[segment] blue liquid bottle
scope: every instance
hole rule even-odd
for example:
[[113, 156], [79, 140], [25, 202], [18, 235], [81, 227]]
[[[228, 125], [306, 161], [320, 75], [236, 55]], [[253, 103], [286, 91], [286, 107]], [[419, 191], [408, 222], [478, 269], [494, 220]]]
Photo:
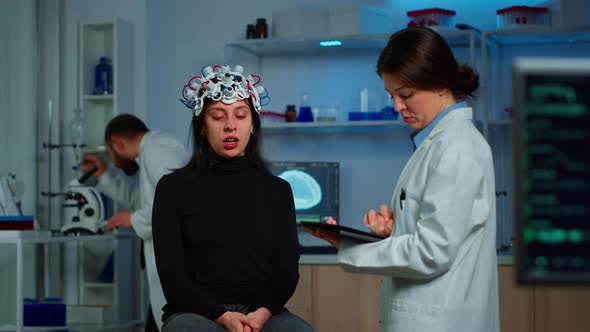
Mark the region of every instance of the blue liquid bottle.
[[108, 58], [104, 56], [100, 58], [99, 63], [95, 68], [95, 80], [94, 95], [100, 95], [111, 94], [113, 91], [112, 77], [113, 75], [112, 70], [112, 66], [109, 62]]
[[297, 117], [297, 122], [313, 122], [314, 120], [312, 110], [310, 105], [309, 107], [308, 95], [303, 93], [302, 97], [302, 101], [299, 109], [299, 113]]

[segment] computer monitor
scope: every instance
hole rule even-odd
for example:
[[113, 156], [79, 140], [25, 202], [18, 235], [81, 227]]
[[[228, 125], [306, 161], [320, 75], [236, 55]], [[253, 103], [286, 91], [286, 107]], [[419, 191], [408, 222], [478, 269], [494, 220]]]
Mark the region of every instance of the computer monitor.
[[590, 146], [590, 59], [554, 58], [521, 58], [514, 61], [512, 69], [513, 99], [513, 152], [514, 198], [513, 211], [516, 239], [516, 258], [517, 278], [520, 283], [579, 283], [590, 282], [590, 155], [588, 151]]
[[303, 221], [318, 222], [325, 222], [330, 215], [338, 220], [339, 198], [339, 163], [335, 162], [302, 162], [274, 161], [269, 163], [270, 169], [273, 174], [287, 181], [291, 186], [293, 193], [296, 212], [296, 218], [297, 222]]

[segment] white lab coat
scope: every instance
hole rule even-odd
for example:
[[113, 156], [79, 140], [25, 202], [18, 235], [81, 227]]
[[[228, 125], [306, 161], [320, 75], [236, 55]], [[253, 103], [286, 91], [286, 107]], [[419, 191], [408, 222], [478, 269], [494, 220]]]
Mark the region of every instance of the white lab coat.
[[175, 169], [182, 167], [187, 159], [184, 147], [174, 139], [157, 131], [150, 131], [143, 136], [136, 161], [139, 166], [139, 183], [133, 179], [112, 168], [99, 177], [96, 188], [116, 201], [135, 209], [131, 216], [132, 227], [136, 233], [144, 242], [144, 252], [151, 307], [157, 326], [161, 330], [163, 324], [161, 320], [163, 312], [162, 308], [166, 303], [155, 264], [152, 236], [152, 207], [157, 183], [161, 177]]
[[[490, 147], [472, 123], [472, 110], [467, 106], [449, 112], [437, 125], [409, 159], [398, 180], [392, 200], [395, 228], [390, 237], [379, 242], [367, 244], [356, 244], [349, 241], [343, 241], [338, 254], [338, 260], [347, 271], [385, 275], [382, 281], [381, 315], [382, 331], [405, 332], [496, 332], [500, 331], [497, 276], [495, 188], [493, 164]], [[403, 190], [406, 199], [399, 202]]]

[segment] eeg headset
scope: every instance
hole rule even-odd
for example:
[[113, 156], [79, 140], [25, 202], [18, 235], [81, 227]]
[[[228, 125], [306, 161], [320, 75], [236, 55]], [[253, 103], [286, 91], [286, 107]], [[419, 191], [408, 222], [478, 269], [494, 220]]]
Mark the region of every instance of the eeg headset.
[[256, 111], [260, 113], [262, 106], [267, 105], [270, 100], [264, 87], [258, 84], [261, 80], [260, 76], [251, 74], [244, 76], [242, 66], [236, 65], [232, 71], [228, 65], [216, 65], [213, 67], [209, 66], [202, 68], [202, 76], [195, 76], [189, 80], [187, 84], [183, 87], [182, 94], [183, 99], [179, 99], [183, 104], [194, 112], [194, 116], [198, 116], [201, 112], [206, 98], [216, 101], [221, 101], [226, 104], [231, 104], [239, 100], [247, 99], [251, 97], [252, 103]]

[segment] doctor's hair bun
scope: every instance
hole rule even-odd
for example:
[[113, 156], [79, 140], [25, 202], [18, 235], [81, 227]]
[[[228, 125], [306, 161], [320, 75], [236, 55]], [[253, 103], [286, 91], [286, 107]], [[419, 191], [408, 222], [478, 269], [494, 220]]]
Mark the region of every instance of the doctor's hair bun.
[[479, 79], [479, 74], [472, 69], [468, 66], [464, 65], [459, 65], [457, 70], [456, 77], [455, 81], [452, 87], [451, 86], [454, 96], [458, 99], [463, 99], [467, 97], [474, 97], [474, 92], [478, 89], [480, 84]]

